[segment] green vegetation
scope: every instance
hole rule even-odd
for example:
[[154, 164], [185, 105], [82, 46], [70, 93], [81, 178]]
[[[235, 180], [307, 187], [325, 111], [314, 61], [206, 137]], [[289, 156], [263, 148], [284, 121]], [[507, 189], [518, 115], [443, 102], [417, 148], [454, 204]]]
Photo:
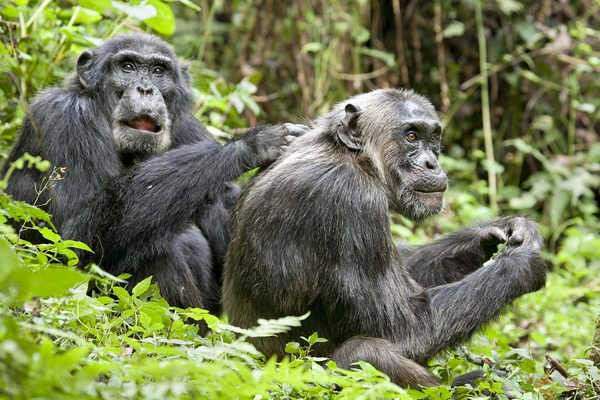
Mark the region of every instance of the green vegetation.
[[[316, 334], [287, 346], [289, 358], [281, 362], [265, 360], [245, 339], [274, 334], [301, 322], [301, 317], [261, 322], [257, 329], [241, 330], [202, 310], [169, 308], [149, 278], [127, 293], [120, 277], [112, 277], [94, 266], [76, 271], [76, 249], [87, 249], [86, 244], [60, 239], [44, 211], [12, 200], [5, 192], [7, 177], [0, 178], [0, 399], [169, 398], [402, 398], [406, 399], [505, 398], [508, 393], [521, 399], [572, 398], [592, 399], [600, 395], [600, 370], [588, 358], [600, 302], [600, 144], [598, 138], [600, 107], [600, 1], [592, 0], [564, 2], [512, 0], [417, 1], [377, 0], [282, 2], [269, 0], [90, 1], [6, 0], [0, 7], [0, 156], [8, 153], [33, 94], [61, 81], [72, 69], [77, 53], [116, 33], [140, 29], [164, 36], [191, 63], [197, 100], [196, 113], [218, 137], [226, 137], [257, 121], [282, 121], [314, 116], [350, 94], [385, 86], [408, 86], [432, 98], [443, 113], [446, 128], [444, 165], [452, 179], [445, 212], [420, 226], [397, 216], [392, 225], [398, 238], [415, 244], [497, 214], [524, 213], [539, 221], [547, 242], [547, 257], [553, 268], [545, 290], [524, 297], [464, 346], [442, 354], [430, 363], [432, 370], [446, 381], [467, 371], [483, 367], [487, 377], [475, 388], [451, 389], [448, 385], [424, 390], [401, 390], [366, 363], [350, 371], [338, 369], [333, 362], [311, 357], [310, 347], [322, 339]], [[23, 229], [37, 229], [49, 243], [35, 246], [18, 237]], [[48, 162], [27, 156], [13, 167], [49, 169]], [[208, 337], [199, 337], [197, 320], [211, 327]], [[103, 293], [93, 298], [85, 294], [91, 283]], [[16, 221], [21, 229], [15, 232], [10, 223]]]

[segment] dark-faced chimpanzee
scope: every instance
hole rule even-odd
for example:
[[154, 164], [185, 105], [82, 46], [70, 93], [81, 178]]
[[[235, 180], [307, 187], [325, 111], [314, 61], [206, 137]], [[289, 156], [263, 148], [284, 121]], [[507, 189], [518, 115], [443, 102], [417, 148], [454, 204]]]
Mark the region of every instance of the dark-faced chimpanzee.
[[[546, 269], [540, 253], [542, 243], [535, 224], [524, 218], [505, 218], [460, 231], [427, 245], [413, 248], [393, 245], [389, 222], [391, 209], [417, 221], [441, 210], [447, 177], [438, 163], [441, 135], [440, 121], [430, 101], [410, 91], [389, 89], [359, 95], [340, 104], [331, 112], [313, 123], [313, 128], [296, 142], [243, 192], [234, 214], [232, 240], [227, 254], [223, 290], [224, 309], [233, 324], [244, 327], [253, 326], [258, 318], [274, 318], [311, 312], [304, 324], [286, 335], [258, 340], [257, 347], [268, 355], [282, 355], [285, 342], [316, 331], [330, 341], [315, 348], [317, 354], [331, 357], [345, 367], [359, 360], [367, 361], [388, 374], [394, 382], [404, 385], [434, 385], [437, 380], [422, 365], [440, 350], [465, 340], [480, 326], [496, 316], [502, 307], [522, 295], [544, 286]], [[508, 246], [489, 261], [501, 242]]]
[[301, 133], [302, 127], [289, 124], [252, 129], [240, 139], [224, 145], [218, 144], [192, 114], [192, 97], [188, 73], [169, 46], [157, 37], [141, 34], [116, 36], [99, 47], [82, 53], [78, 59], [75, 73], [66, 82], [64, 87], [54, 87], [43, 92], [31, 103], [21, 134], [8, 159], [6, 166], [26, 152], [46, 159], [62, 171], [60, 178], [48, 182], [48, 175], [29, 169], [15, 172], [7, 190], [17, 199], [41, 205], [51, 213], [53, 221], [63, 236], [88, 243], [95, 253], [83, 255], [82, 263], [95, 261], [111, 274], [131, 273], [131, 285], [152, 274], [166, 299], [176, 306], [201, 306], [218, 313], [222, 264], [229, 239], [229, 213], [239, 194], [239, 189], [230, 183], [246, 171], [272, 162], [289, 143], [293, 134]]

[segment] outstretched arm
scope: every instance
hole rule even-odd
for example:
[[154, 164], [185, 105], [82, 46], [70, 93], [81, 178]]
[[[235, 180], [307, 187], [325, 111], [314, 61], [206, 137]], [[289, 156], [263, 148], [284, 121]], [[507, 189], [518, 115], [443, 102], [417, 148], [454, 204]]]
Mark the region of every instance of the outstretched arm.
[[[225, 255], [230, 241], [230, 214], [234, 207], [239, 197], [241, 191], [235, 183], [230, 182], [225, 185], [220, 187], [221, 192], [211, 192], [207, 198], [207, 203], [200, 208], [194, 218], [195, 222], [199, 226], [209, 243], [213, 260], [216, 281], [220, 282]], [[294, 137], [300, 136], [308, 131], [308, 127], [298, 124], [285, 123], [281, 125], [273, 127], [268, 127], [265, 129], [275, 129], [284, 130], [289, 136]], [[248, 134], [257, 129], [264, 129], [266, 128], [255, 128], [245, 133]], [[278, 153], [276, 156], [269, 161], [274, 161]], [[266, 162], [261, 165], [265, 166]]]
[[406, 269], [417, 282], [424, 287], [433, 287], [457, 281], [481, 267], [497, 250], [499, 244], [506, 242], [511, 232], [511, 225], [514, 218], [503, 218], [491, 222], [459, 231], [446, 236], [432, 243], [414, 248], [408, 248], [399, 244], [398, 249]]
[[432, 337], [426, 338], [413, 327], [409, 336], [417, 341], [403, 344], [405, 354], [416, 359], [427, 359], [442, 349], [467, 339], [481, 326], [497, 316], [502, 308], [521, 295], [540, 289], [545, 284], [546, 265], [540, 254], [542, 242], [534, 223], [523, 218], [514, 218], [508, 247], [482, 268], [478, 269], [459, 281], [427, 289], [425, 293], [429, 299], [430, 307], [429, 323], [432, 328]]
[[123, 260], [130, 267], [144, 262], [143, 257], [151, 257], [162, 252], [162, 247], [171, 242], [173, 236], [185, 229], [200, 206], [206, 203], [209, 197], [223, 191], [225, 184], [248, 170], [270, 162], [277, 157], [290, 140], [287, 130], [280, 126], [253, 129], [240, 140], [224, 145], [204, 142], [181, 146], [136, 165], [128, 174], [118, 177], [105, 185], [104, 189], [77, 215], [68, 222], [63, 235], [87, 242], [99, 253], [95, 257], [103, 257], [103, 262], [109, 265], [119, 265]]

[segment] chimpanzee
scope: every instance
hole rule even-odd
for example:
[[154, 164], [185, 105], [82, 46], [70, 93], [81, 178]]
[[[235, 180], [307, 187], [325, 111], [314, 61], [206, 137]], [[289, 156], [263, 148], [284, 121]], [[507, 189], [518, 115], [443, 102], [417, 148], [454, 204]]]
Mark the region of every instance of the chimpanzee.
[[[441, 211], [447, 179], [437, 160], [440, 149], [441, 125], [434, 108], [427, 99], [408, 90], [385, 89], [359, 95], [340, 104], [328, 114], [314, 122], [311, 130], [298, 140], [242, 193], [233, 217], [232, 240], [226, 256], [223, 293], [224, 309], [233, 324], [244, 327], [253, 326], [258, 318], [274, 318], [311, 312], [301, 327], [279, 337], [261, 339], [255, 343], [266, 355], [283, 355], [285, 342], [316, 332], [330, 341], [315, 348], [316, 354], [332, 357], [344, 368], [359, 360], [367, 361], [388, 374], [394, 382], [403, 385], [434, 385], [438, 380], [421, 365], [442, 349], [465, 340], [480, 326], [496, 316], [502, 307], [521, 295], [541, 288], [545, 282], [546, 267], [540, 254], [542, 242], [534, 223], [522, 217], [504, 218], [455, 233], [430, 244], [413, 248], [393, 245], [389, 221], [390, 209], [417, 221]], [[495, 256], [499, 243], [507, 246]]]
[[239, 194], [239, 189], [231, 183], [245, 171], [272, 163], [295, 135], [302, 132], [302, 127], [289, 124], [251, 129], [240, 139], [224, 145], [219, 145], [192, 114], [192, 96], [187, 67], [181, 64], [170, 47], [157, 37], [143, 34], [115, 36], [99, 47], [82, 53], [78, 59], [75, 73], [65, 83], [65, 87], [55, 87], [42, 92], [31, 104], [20, 136], [4, 168], [25, 152], [41, 156], [63, 172], [61, 178], [48, 181], [48, 175], [31, 169], [18, 171], [12, 176], [8, 190], [16, 199], [39, 204], [51, 213], [54, 223], [65, 238], [73, 238], [87, 243], [96, 253], [82, 256], [82, 263], [94, 261], [110, 273], [131, 273], [131, 285], [152, 274], [166, 299], [173, 305], [205, 307], [214, 312], [219, 312], [222, 264], [229, 239], [229, 213]]

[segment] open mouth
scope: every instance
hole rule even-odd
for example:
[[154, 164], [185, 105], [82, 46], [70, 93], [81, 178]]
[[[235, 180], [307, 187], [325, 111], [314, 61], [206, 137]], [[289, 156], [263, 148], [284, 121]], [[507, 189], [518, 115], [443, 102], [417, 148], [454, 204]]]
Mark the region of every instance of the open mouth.
[[151, 117], [147, 115], [141, 115], [127, 121], [122, 122], [129, 127], [139, 131], [150, 133], [156, 133], [160, 132], [161, 128], [160, 124], [156, 120]]

